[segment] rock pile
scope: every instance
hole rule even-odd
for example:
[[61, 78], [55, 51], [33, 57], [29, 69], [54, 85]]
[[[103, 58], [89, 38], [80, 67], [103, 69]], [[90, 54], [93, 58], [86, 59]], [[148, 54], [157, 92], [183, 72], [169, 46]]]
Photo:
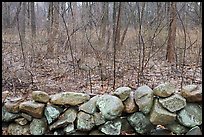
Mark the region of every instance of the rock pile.
[[62, 92], [50, 96], [46, 93], [42, 91], [33, 91], [32, 96], [32, 100], [28, 101], [24, 101], [20, 98], [8, 99], [4, 99], [2, 109], [2, 122], [8, 125], [7, 129], [9, 135], [57, 135], [82, 135], [86, 134], [93, 135], [121, 135], [125, 134], [144, 135], [198, 135], [202, 134], [202, 89], [194, 85], [188, 85], [182, 88], [180, 92], [176, 92], [175, 87], [168, 83], [163, 83], [152, 89], [145, 84], [134, 91], [127, 87], [121, 87], [117, 89], [111, 94], [97, 95], [92, 97], [88, 94], [71, 92]]

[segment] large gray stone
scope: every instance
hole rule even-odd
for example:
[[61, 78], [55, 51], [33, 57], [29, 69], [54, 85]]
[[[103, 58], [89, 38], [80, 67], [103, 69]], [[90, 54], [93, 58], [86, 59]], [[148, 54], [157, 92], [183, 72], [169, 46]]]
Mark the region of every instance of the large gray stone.
[[107, 135], [120, 135], [121, 129], [121, 125], [122, 127], [121, 121], [117, 119], [116, 119], [112, 121], [107, 121], [105, 124], [100, 126], [99, 129], [99, 130]]
[[58, 120], [51, 125], [50, 125], [49, 129], [52, 130], [58, 128], [67, 126], [69, 123], [73, 123], [75, 120], [77, 116], [77, 112], [74, 108], [70, 108], [64, 112], [58, 119]]
[[202, 135], [201, 129], [197, 126], [196, 126], [192, 128], [185, 134], [188, 135]]
[[53, 105], [49, 105], [45, 108], [44, 112], [44, 116], [45, 115], [48, 122], [48, 124], [50, 124], [59, 117], [60, 113], [64, 110], [59, 107]]
[[188, 86], [184, 86], [182, 89], [180, 94], [185, 98], [186, 98], [187, 102], [202, 102], [202, 88], [200, 88], [196, 85], [186, 85]]
[[167, 128], [177, 135], [184, 135], [188, 130], [188, 128], [180, 124], [179, 122], [175, 121], [174, 122], [167, 125], [166, 126]]
[[135, 91], [135, 101], [139, 108], [139, 110], [145, 114], [148, 114], [150, 111], [152, 107], [153, 103], [153, 91], [152, 89], [145, 85], [140, 87]]
[[68, 135], [75, 132], [74, 123], [70, 123], [72, 124], [68, 124], [64, 129], [65, 134]]
[[95, 125], [93, 116], [84, 112], [79, 112], [77, 116], [77, 130], [86, 131], [90, 131], [94, 126]]
[[18, 124], [14, 123], [11, 123], [8, 127], [8, 134], [11, 135], [30, 135], [29, 126], [30, 125], [26, 125], [22, 126]]
[[186, 99], [181, 96], [177, 94], [175, 94], [171, 96], [163, 99], [161, 98], [159, 99], [159, 103], [161, 103], [163, 107], [172, 112], [174, 112], [179, 110], [185, 107], [186, 103]]
[[60, 105], [71, 105], [73, 106], [78, 105], [82, 103], [87, 102], [90, 98], [90, 96], [86, 94], [82, 93], [68, 92], [60, 92], [62, 93], [58, 93], [54, 95], [52, 95], [50, 96], [51, 100], [49, 101], [53, 104]]
[[45, 133], [47, 129], [47, 124], [45, 118], [40, 119], [36, 119], [34, 118], [30, 124], [30, 131], [32, 135], [41, 135], [45, 134]]
[[121, 99], [121, 101], [124, 101], [128, 98], [131, 91], [131, 88], [127, 87], [120, 87], [116, 89], [114, 93], [113, 91], [113, 95], [115, 95]]
[[90, 114], [94, 114], [95, 113], [97, 109], [96, 104], [97, 99], [98, 101], [99, 96], [98, 95], [93, 97], [89, 100], [89, 101], [83, 104], [79, 107], [79, 110], [81, 110], [85, 112]]
[[96, 105], [99, 109], [104, 117], [109, 120], [115, 119], [116, 118], [121, 115], [122, 111], [123, 111], [124, 107], [122, 102], [118, 97], [110, 95], [104, 95], [100, 96], [96, 103]]
[[105, 123], [106, 121], [104, 117], [101, 113], [102, 112], [95, 112], [93, 116], [94, 117], [95, 125], [97, 126]]
[[202, 123], [202, 106], [198, 104], [191, 103], [187, 103], [187, 104], [184, 109], [183, 109], [177, 114], [177, 118], [181, 124], [187, 127], [193, 127], [199, 125], [203, 124]]
[[149, 118], [145, 116], [142, 112], [136, 112], [134, 113], [127, 118], [131, 126], [134, 127], [135, 131], [140, 134], [147, 134], [154, 128], [150, 121], [149, 122]]
[[32, 95], [33, 100], [34, 100], [38, 102], [47, 103], [48, 102], [50, 97], [49, 96], [46, 92], [40, 91], [34, 91], [33, 90]]
[[153, 89], [154, 96], [155, 95], [161, 97], [167, 97], [171, 95], [175, 92], [176, 89], [175, 88], [172, 84], [168, 83], [163, 83], [161, 84], [160, 84]]
[[36, 118], [42, 118], [44, 108], [45, 104], [35, 102], [31, 101], [25, 101], [27, 102], [23, 102], [19, 105], [20, 111], [25, 112], [32, 116]]
[[176, 119], [176, 113], [169, 112], [168, 110], [164, 109], [158, 101], [158, 99], [155, 99], [154, 105], [150, 114], [150, 120], [152, 124], [157, 125], [164, 125], [168, 124], [172, 122]]
[[20, 117], [20, 114], [11, 113], [6, 110], [4, 106], [2, 108], [2, 121], [7, 122], [13, 121], [15, 119]]

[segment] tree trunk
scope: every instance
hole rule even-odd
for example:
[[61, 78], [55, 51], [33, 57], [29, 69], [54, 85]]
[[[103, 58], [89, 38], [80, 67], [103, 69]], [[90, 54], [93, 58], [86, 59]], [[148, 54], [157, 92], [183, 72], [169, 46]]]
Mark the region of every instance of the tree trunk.
[[36, 19], [35, 14], [35, 9], [34, 2], [31, 2], [31, 25], [32, 37], [35, 38], [36, 36], [36, 21], [35, 23]]
[[176, 2], [171, 2], [170, 5], [170, 10], [169, 8], [170, 14], [170, 20], [169, 29], [168, 36], [167, 51], [166, 58], [168, 62], [172, 64], [173, 62], [174, 64], [176, 59], [175, 52], [175, 46], [176, 30]]

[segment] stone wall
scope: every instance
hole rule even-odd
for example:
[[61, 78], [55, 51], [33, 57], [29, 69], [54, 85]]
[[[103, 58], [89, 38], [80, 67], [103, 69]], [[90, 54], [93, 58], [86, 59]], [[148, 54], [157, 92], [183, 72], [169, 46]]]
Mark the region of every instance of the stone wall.
[[70, 134], [75, 135], [82, 135], [86, 134], [93, 135], [129, 135], [127, 134], [136, 135], [146, 135], [144, 134], [153, 135], [190, 135], [192, 134], [197, 135], [202, 134], [202, 88], [195, 85], [184, 86], [182, 90], [178, 92], [175, 87], [168, 83], [163, 83], [152, 89], [145, 85], [140, 87], [133, 91], [128, 87], [123, 87], [117, 88], [112, 94], [96, 95], [91, 95], [83, 93], [67, 92], [58, 93], [49, 96], [48, 94], [42, 91], [32, 91], [32, 100], [28, 101], [22, 100], [22, 98], [5, 99], [3, 102], [2, 113], [2, 125], [7, 128], [8, 134], [13, 135], [25, 135], [29, 134], [36, 135], [47, 135], [51, 134], [58, 135], [66, 135]]

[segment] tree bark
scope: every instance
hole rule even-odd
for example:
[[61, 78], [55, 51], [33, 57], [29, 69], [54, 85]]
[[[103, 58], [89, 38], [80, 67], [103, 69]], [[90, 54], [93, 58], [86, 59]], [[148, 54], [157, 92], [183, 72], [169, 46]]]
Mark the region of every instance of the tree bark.
[[167, 51], [166, 58], [168, 62], [172, 64], [173, 62], [174, 64], [176, 59], [175, 52], [175, 47], [176, 31], [176, 2], [171, 2], [170, 7], [170, 20], [169, 29], [168, 36]]

